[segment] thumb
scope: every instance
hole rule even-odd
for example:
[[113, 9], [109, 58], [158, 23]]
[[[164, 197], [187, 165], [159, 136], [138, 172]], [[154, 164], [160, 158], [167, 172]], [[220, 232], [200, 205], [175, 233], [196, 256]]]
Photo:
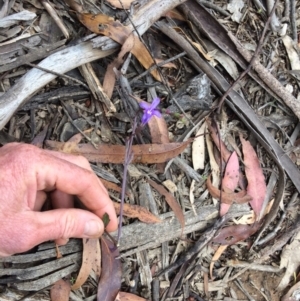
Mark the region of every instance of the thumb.
[[0, 257], [20, 253], [27, 251], [41, 243], [50, 240], [67, 239], [72, 237], [77, 238], [97, 238], [102, 235], [104, 228], [102, 220], [97, 216], [89, 211], [71, 208], [73, 209], [57, 209], [43, 212], [27, 211], [17, 214], [5, 220], [5, 222], [0, 220], [0, 235], [1, 239], [0, 252]]
[[73, 238], [98, 238], [103, 234], [104, 228], [102, 220], [97, 216], [89, 211], [71, 208], [73, 209], [58, 209], [42, 212], [31, 212], [35, 217], [30, 216], [28, 223], [35, 221], [35, 230], [30, 233], [23, 233], [28, 239], [32, 247], [49, 240], [57, 240]]

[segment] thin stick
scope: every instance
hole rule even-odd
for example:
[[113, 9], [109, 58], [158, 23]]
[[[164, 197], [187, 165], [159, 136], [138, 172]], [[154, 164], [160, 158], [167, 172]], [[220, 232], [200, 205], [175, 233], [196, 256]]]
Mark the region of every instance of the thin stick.
[[218, 114], [220, 114], [222, 107], [223, 104], [226, 98], [229, 94], [244, 76], [249, 72], [253, 65], [254, 61], [260, 52], [264, 44], [263, 41], [265, 37], [266, 31], [268, 30], [272, 17], [274, 13], [279, 0], [276, 0], [268, 18], [261, 36], [257, 47], [251, 59], [248, 66], [240, 75], [231, 86], [223, 95], [220, 100], [218, 107]]
[[116, 242], [117, 240], [117, 248], [119, 245], [119, 241], [120, 243], [122, 225], [123, 211], [124, 203], [126, 188], [126, 183], [128, 167], [131, 162], [133, 158], [132, 146], [137, 126], [137, 117], [135, 117], [133, 124], [132, 131], [131, 135], [129, 139], [126, 143], [126, 149], [124, 163], [124, 167], [122, 184], [121, 197], [120, 212], [119, 217], [118, 234]]

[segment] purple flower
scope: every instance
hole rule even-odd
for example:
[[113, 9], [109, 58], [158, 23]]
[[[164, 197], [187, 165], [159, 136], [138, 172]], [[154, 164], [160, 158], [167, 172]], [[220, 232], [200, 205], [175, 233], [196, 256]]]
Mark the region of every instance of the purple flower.
[[157, 96], [157, 98], [154, 98], [153, 102], [150, 104], [146, 102], [142, 102], [139, 104], [140, 106], [144, 111], [142, 118], [142, 125], [145, 125], [151, 118], [153, 116], [161, 117], [161, 113], [156, 109], [160, 102], [160, 100]]

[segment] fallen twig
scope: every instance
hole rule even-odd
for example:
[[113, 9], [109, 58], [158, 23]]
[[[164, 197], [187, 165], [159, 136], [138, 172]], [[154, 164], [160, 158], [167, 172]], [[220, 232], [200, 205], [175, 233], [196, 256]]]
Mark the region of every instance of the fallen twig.
[[[260, 64], [257, 58], [253, 61], [253, 69], [257, 72], [259, 76], [282, 100], [294, 113], [300, 120], [300, 105], [299, 101], [285, 89], [282, 85], [264, 66]], [[250, 52], [243, 47], [233, 34], [229, 32], [228, 34], [231, 39], [235, 44], [238, 50], [249, 63], [252, 57]]]

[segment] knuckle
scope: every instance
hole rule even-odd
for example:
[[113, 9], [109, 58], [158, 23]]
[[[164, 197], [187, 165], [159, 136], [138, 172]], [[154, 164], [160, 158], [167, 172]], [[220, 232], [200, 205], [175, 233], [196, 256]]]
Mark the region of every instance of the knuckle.
[[73, 236], [74, 238], [74, 233], [78, 232], [77, 231], [78, 224], [76, 221], [76, 217], [70, 212], [67, 213], [66, 212], [62, 218], [61, 218], [59, 223], [60, 225], [60, 236], [59, 238], [67, 239], [72, 237]]

